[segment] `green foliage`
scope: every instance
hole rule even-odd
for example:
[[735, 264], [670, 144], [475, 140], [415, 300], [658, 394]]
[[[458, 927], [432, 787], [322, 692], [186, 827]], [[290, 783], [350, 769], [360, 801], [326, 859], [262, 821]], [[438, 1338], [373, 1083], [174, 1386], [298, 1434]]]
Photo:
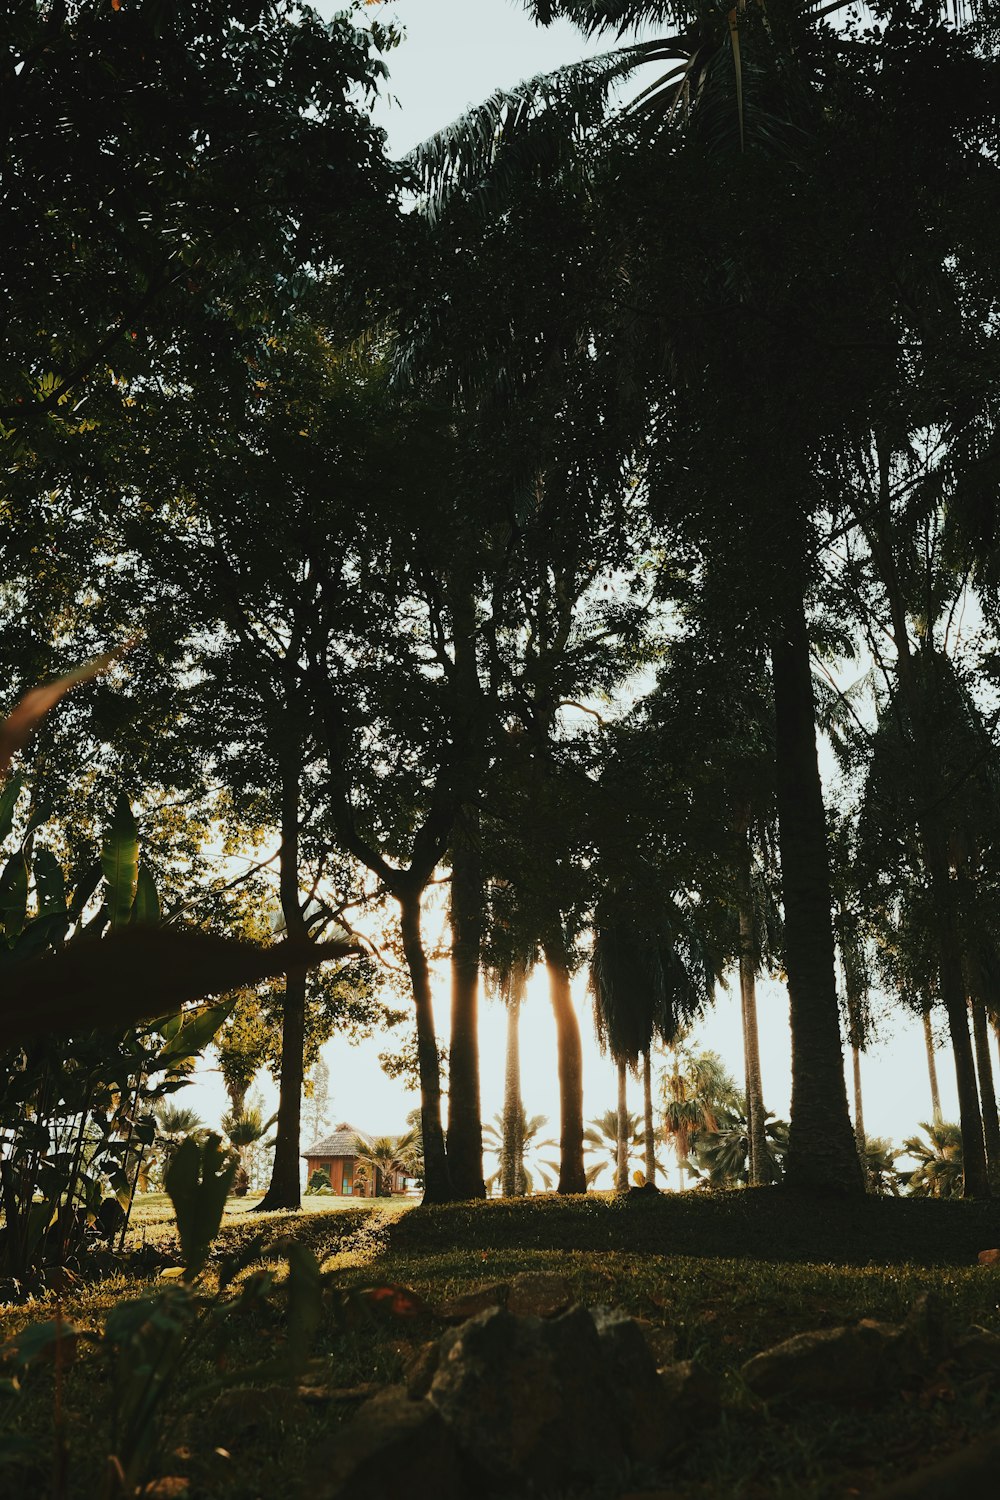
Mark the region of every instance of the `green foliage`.
[[332, 1191], [330, 1176], [326, 1170], [317, 1167], [310, 1175], [305, 1191], [307, 1195]]
[[944, 1199], [960, 1198], [963, 1190], [963, 1158], [961, 1126], [947, 1122], [923, 1123], [919, 1127], [925, 1134], [926, 1140], [916, 1135], [903, 1141], [902, 1152], [916, 1159], [919, 1164], [914, 1171], [901, 1174], [911, 1196]]

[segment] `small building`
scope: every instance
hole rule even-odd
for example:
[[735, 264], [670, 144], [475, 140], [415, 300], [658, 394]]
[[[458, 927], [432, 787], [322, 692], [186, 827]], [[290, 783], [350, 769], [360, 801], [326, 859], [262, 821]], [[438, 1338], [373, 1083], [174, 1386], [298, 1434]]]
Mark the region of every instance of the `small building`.
[[[307, 1163], [306, 1176], [307, 1185], [316, 1170], [328, 1175], [332, 1191], [337, 1195], [372, 1197], [376, 1195], [375, 1173], [364, 1167], [360, 1171], [356, 1146], [359, 1139], [369, 1146], [374, 1138], [345, 1121], [336, 1126], [333, 1132], [315, 1143], [302, 1153]], [[383, 1189], [395, 1194], [401, 1194], [406, 1190], [407, 1178], [401, 1171], [394, 1171], [390, 1174], [383, 1174]]]

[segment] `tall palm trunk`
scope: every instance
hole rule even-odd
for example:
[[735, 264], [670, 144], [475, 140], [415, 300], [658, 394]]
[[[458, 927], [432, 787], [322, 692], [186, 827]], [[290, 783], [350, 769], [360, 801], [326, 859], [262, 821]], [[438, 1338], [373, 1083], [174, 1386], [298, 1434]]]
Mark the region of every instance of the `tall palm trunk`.
[[943, 1118], [941, 1106], [931, 1019], [931, 1007], [929, 999], [922, 1008], [922, 1019], [928, 1068], [932, 1107], [932, 1120], [935, 1125], [941, 1124]]
[[628, 1121], [626, 1064], [618, 1061], [617, 1068], [618, 1095], [617, 1100], [617, 1129], [615, 1187], [617, 1192], [625, 1192], [628, 1187]]
[[656, 1144], [654, 1136], [651, 1068], [651, 1050], [648, 1046], [643, 1053], [644, 1133], [645, 1176], [648, 1184], [656, 1186]]
[[941, 996], [947, 1015], [954, 1056], [963, 1146], [964, 1196], [989, 1196], [990, 1192], [974, 1056], [969, 1030], [955, 885], [952, 879], [947, 840], [937, 796], [944, 782], [932, 736], [925, 727], [925, 708], [915, 674], [904, 597], [899, 581], [892, 543], [888, 467], [880, 451], [880, 508], [868, 533], [874, 559], [879, 567], [889, 606], [899, 682], [914, 763], [920, 766], [922, 784], [929, 796], [916, 821], [935, 908]]
[[749, 1185], [760, 1185], [770, 1179], [764, 1164], [768, 1161], [765, 1129], [766, 1113], [763, 1100], [756, 998], [756, 945], [751, 883], [749, 834], [746, 837], [745, 859], [740, 875], [739, 901], [740, 969], [741, 1009], [744, 1046], [748, 1133]]
[[501, 1160], [501, 1191], [504, 1198], [524, 1194], [524, 1110], [521, 1089], [519, 1049], [519, 1019], [527, 985], [527, 970], [525, 965], [519, 962], [512, 967], [508, 983], [504, 1101], [503, 1106]]
[[546, 942], [544, 952], [549, 975], [551, 1001], [556, 1024], [559, 1087], [560, 1091], [560, 1168], [557, 1190], [561, 1195], [586, 1192], [583, 1142], [582, 1051], [579, 1024], [572, 1001], [568, 963], [563, 943], [559, 938]]
[[802, 590], [791, 579], [781, 628], [776, 631], [772, 646], [775, 704], [777, 800], [792, 1041], [792, 1093], [785, 1177], [788, 1188], [863, 1194], [864, 1180], [849, 1117], [838, 1012], [825, 815], [818, 766], [809, 649]]
[[448, 1202], [454, 1197], [449, 1170], [442, 1125], [439, 1059], [435, 1031], [429, 970], [421, 933], [421, 890], [416, 881], [402, 882], [395, 894], [400, 906], [402, 943], [411, 981], [415, 1005], [418, 1061], [421, 1096], [421, 1124], [423, 1141], [425, 1189], [422, 1202], [429, 1204]]
[[[299, 1209], [301, 1205], [300, 1164], [301, 1096], [303, 1087], [306, 992], [306, 969], [294, 969], [287, 972], [282, 1015], [282, 1030], [276, 1139], [270, 1184], [258, 1207], [260, 1211]], [[290, 755], [282, 767], [281, 814], [281, 843], [279, 859], [279, 893], [286, 936], [292, 942], [303, 942], [307, 934], [302, 912], [299, 888], [299, 820], [298, 813], [300, 765], [296, 756]]]
[[988, 1025], [985, 1005], [980, 998], [972, 998], [971, 1003], [973, 1030], [988, 1165], [994, 1169], [1000, 1167], [1000, 1127], [989, 1043]]
[[478, 828], [461, 828], [452, 856], [451, 919], [452, 924], [450, 1074], [448, 1109], [447, 1155], [453, 1193], [461, 1199], [485, 1198], [482, 1156], [482, 1129], [480, 1091], [478, 1025], [478, 999], [483, 910], [481, 857], [475, 845]]

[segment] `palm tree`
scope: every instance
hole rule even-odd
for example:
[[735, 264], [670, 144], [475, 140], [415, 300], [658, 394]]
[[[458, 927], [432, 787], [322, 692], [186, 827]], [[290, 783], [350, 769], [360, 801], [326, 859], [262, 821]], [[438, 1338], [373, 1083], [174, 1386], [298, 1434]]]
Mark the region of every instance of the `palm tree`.
[[[268, 1131], [277, 1121], [277, 1112], [265, 1121], [259, 1107], [246, 1105], [239, 1111], [228, 1111], [221, 1120], [222, 1128], [230, 1143], [239, 1155], [239, 1166], [234, 1183], [234, 1193], [239, 1196], [246, 1196], [250, 1183], [248, 1159], [255, 1146], [262, 1142]], [[270, 1146], [274, 1141], [263, 1143]]]
[[883, 1138], [873, 1138], [865, 1137], [863, 1149], [863, 1159], [869, 1193], [882, 1196], [900, 1196], [902, 1189], [902, 1180], [895, 1164], [901, 1153], [894, 1149], [891, 1142]]
[[681, 1045], [673, 1047], [673, 1067], [665, 1071], [662, 1078], [662, 1115], [664, 1132], [674, 1146], [681, 1183], [684, 1169], [699, 1134], [719, 1132], [723, 1112], [741, 1103], [735, 1082], [716, 1053], [707, 1051], [696, 1054]]
[[360, 1137], [355, 1140], [355, 1153], [361, 1180], [373, 1180], [374, 1196], [384, 1195], [384, 1182], [397, 1172], [415, 1176], [417, 1137], [413, 1129], [401, 1136], [384, 1136], [375, 1138], [369, 1142]]
[[[584, 1134], [585, 1150], [600, 1159], [588, 1168], [588, 1185], [592, 1184], [609, 1165], [614, 1175], [615, 1191], [623, 1191], [628, 1185], [630, 1170], [634, 1161], [642, 1161], [644, 1166], [648, 1164], [647, 1141], [642, 1117], [637, 1114], [625, 1112], [625, 1173], [623, 1186], [620, 1172], [621, 1156], [621, 1111], [617, 1107], [590, 1121]], [[652, 1180], [644, 1169], [642, 1176], [647, 1181]], [[662, 1171], [662, 1164], [656, 1161], [656, 1166]]]
[[522, 1104], [517, 1134], [521, 1144], [520, 1166], [512, 1192], [508, 1192], [505, 1180], [507, 1127], [506, 1110], [503, 1115], [495, 1115], [493, 1123], [483, 1123], [484, 1150], [496, 1158], [499, 1168], [487, 1180], [487, 1191], [492, 1192], [494, 1187], [499, 1187], [502, 1196], [524, 1196], [533, 1193], [536, 1175], [546, 1191], [551, 1190], [558, 1175], [558, 1164], [538, 1157], [537, 1152], [558, 1149], [558, 1142], [552, 1139], [538, 1140], [538, 1136], [549, 1120], [541, 1114], [527, 1116]]
[[[713, 1131], [698, 1131], [694, 1138], [691, 1157], [685, 1165], [690, 1172], [712, 1188], [747, 1184], [750, 1180], [750, 1132], [745, 1102], [738, 1096], [734, 1104], [720, 1108], [717, 1113], [717, 1128]], [[788, 1124], [768, 1114], [765, 1120], [765, 1155], [757, 1163], [757, 1184], [781, 1180], [783, 1159], [787, 1148]]]
[[[899, 407], [913, 402], [914, 356], [928, 335], [901, 291], [915, 276], [937, 286], [949, 212], [946, 193], [930, 202], [921, 187], [933, 165], [934, 177], [961, 197], [983, 153], [965, 151], [963, 118], [943, 110], [942, 131], [923, 133], [932, 162], [911, 149], [918, 128], [907, 43], [935, 48], [939, 65], [955, 57], [953, 39], [927, 27], [925, 14], [893, 11], [883, 34], [835, 33], [827, 18], [831, 8], [795, 0], [713, 11], [688, 0], [528, 0], [528, 9], [543, 23], [567, 17], [589, 35], [673, 22], [679, 33], [624, 45], [601, 57], [498, 94], [412, 155], [423, 181], [435, 276], [454, 275], [457, 250], [497, 253], [489, 298], [468, 298], [454, 282], [445, 290], [424, 282], [402, 311], [398, 367], [450, 368], [453, 387], [474, 400], [499, 391], [505, 398], [590, 363], [596, 390], [614, 392], [606, 409], [617, 418], [631, 400], [638, 432], [648, 436], [653, 403], [657, 443], [672, 441], [676, 475], [691, 474], [691, 510], [697, 537], [751, 579], [769, 640], [776, 709], [778, 811], [794, 1061], [788, 1181], [859, 1194], [864, 1181], [853, 1141], [842, 1069], [822, 792], [817, 763], [806, 607], [820, 498], [812, 456], [825, 446], [855, 449], [860, 435], [884, 426], [888, 392]], [[884, 266], [863, 265], [845, 246], [870, 235], [873, 216], [883, 223], [894, 250]], [[538, 266], [532, 266], [532, 286], [551, 278], [534, 305], [509, 267], [537, 231]], [[614, 90], [648, 64], [660, 75], [636, 98], [624, 101]], [[758, 529], [735, 514], [729, 498], [734, 482], [768, 524]], [[684, 202], [685, 235], [664, 233], [661, 205]], [[543, 213], [552, 237], [572, 253], [541, 258]], [[455, 334], [467, 304], [484, 310], [479, 326]], [[824, 331], [804, 330], [803, 309], [821, 307]], [[476, 215], [490, 217], [490, 240], [474, 241]], [[555, 207], [568, 217], [563, 241], [551, 234]], [[726, 424], [707, 419], [727, 391]], [[857, 362], [860, 347], [882, 353], [863, 370]], [[504, 267], [517, 304], [500, 295]], [[843, 164], [831, 192], [830, 162]], [[678, 494], [662, 465], [665, 492]]]
[[959, 1198], [964, 1192], [963, 1137], [961, 1128], [953, 1123], [923, 1123], [919, 1126], [928, 1138], [911, 1137], [903, 1142], [902, 1152], [917, 1160], [918, 1166], [913, 1172], [901, 1174], [911, 1196], [943, 1198]]

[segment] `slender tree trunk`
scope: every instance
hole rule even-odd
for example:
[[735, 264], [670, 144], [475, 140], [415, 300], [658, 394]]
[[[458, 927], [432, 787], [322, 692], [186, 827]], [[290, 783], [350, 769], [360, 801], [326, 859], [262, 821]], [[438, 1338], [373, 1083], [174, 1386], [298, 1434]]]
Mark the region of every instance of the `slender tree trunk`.
[[645, 1175], [648, 1184], [655, 1186], [656, 1180], [656, 1144], [654, 1134], [651, 1069], [651, 1050], [648, 1046], [643, 1053], [644, 1130]]
[[502, 1123], [501, 1188], [504, 1198], [524, 1194], [523, 1140], [524, 1112], [521, 1090], [519, 1048], [519, 1017], [525, 994], [527, 979], [526, 966], [516, 962], [511, 971], [508, 988], [504, 1100]]
[[450, 1176], [441, 1117], [440, 1065], [435, 1032], [429, 970], [421, 933], [421, 891], [413, 881], [395, 893], [400, 906], [403, 948], [409, 970], [415, 1003], [418, 1061], [421, 1092], [421, 1122], [423, 1139], [425, 1188], [423, 1202], [429, 1204], [453, 1201], [454, 1197]]
[[1000, 1166], [1000, 1120], [998, 1114], [993, 1072], [990, 1054], [988, 1027], [985, 1006], [980, 998], [972, 998], [971, 1003], [973, 1030], [988, 1165], [995, 1170]]
[[627, 1097], [627, 1071], [625, 1063], [619, 1061], [617, 1068], [618, 1095], [617, 1102], [617, 1128], [615, 1190], [622, 1193], [628, 1189], [628, 1120]]
[[1000, 1019], [993, 1015], [992, 1020], [992, 1025], [997, 1046], [998, 1062], [1000, 1066]]
[[943, 1118], [942, 1114], [939, 1090], [933, 1035], [930, 1016], [932, 1011], [929, 1000], [922, 1008], [922, 1019], [928, 1067], [932, 1107], [932, 1120], [934, 1124], [940, 1124]]
[[990, 1192], [982, 1115], [977, 1084], [975, 1058], [970, 1034], [954, 888], [949, 872], [946, 853], [939, 838], [932, 836], [924, 839], [939, 925], [940, 981], [954, 1055], [963, 1147], [964, 1197], [990, 1197]]
[[789, 1189], [830, 1191], [862, 1195], [864, 1180], [853, 1137], [847, 1099], [837, 997], [825, 815], [818, 767], [808, 639], [802, 593], [793, 579], [788, 582], [789, 594], [782, 628], [777, 631], [772, 647], [776, 724], [776, 779], [792, 1046], [792, 1094], [785, 1180]]
[[936, 914], [941, 996], [947, 1014], [954, 1055], [963, 1146], [964, 1196], [986, 1197], [990, 1195], [985, 1143], [967, 1009], [955, 888], [951, 875], [947, 838], [934, 797], [944, 784], [931, 727], [927, 723], [925, 699], [915, 674], [903, 594], [899, 582], [892, 542], [887, 467], [880, 451], [880, 488], [883, 504], [869, 536], [873, 555], [880, 569], [889, 605], [900, 689], [914, 763], [920, 766], [920, 780], [930, 799], [917, 821]]
[[478, 998], [482, 921], [482, 881], [481, 858], [476, 846], [478, 827], [458, 829], [452, 860], [451, 907], [452, 946], [451, 963], [451, 1022], [447, 1154], [453, 1192], [461, 1200], [486, 1197], [483, 1173], [478, 1027]]
[[[304, 1067], [304, 1046], [307, 973], [305, 969], [294, 969], [287, 972], [283, 1007], [278, 1109], [274, 1156], [270, 1184], [257, 1209], [263, 1211], [301, 1208], [300, 1166], [300, 1117]], [[307, 935], [302, 915], [299, 887], [299, 830], [298, 809], [300, 764], [294, 756], [282, 767], [281, 840], [279, 875], [279, 892], [286, 935], [289, 940], [302, 942]]]
[[545, 955], [549, 976], [551, 1001], [556, 1023], [561, 1126], [560, 1131], [560, 1169], [557, 1191], [562, 1194], [585, 1193], [586, 1181], [583, 1152], [582, 1052], [579, 1024], [572, 1002], [569, 971], [564, 948], [560, 941], [545, 944]]
[[741, 1006], [744, 1044], [748, 1134], [749, 1182], [754, 1187], [770, 1180], [765, 1129], [766, 1113], [763, 1100], [756, 998], [756, 948], [749, 864], [750, 860], [749, 840], [747, 839], [745, 864], [741, 872], [739, 917]]
[[855, 1115], [854, 1122], [854, 1132], [860, 1159], [864, 1163], [866, 1147], [866, 1138], [863, 1113], [863, 1103], [861, 1073], [861, 1049], [855, 1042], [851, 1045], [853, 1069], [854, 1106]]

